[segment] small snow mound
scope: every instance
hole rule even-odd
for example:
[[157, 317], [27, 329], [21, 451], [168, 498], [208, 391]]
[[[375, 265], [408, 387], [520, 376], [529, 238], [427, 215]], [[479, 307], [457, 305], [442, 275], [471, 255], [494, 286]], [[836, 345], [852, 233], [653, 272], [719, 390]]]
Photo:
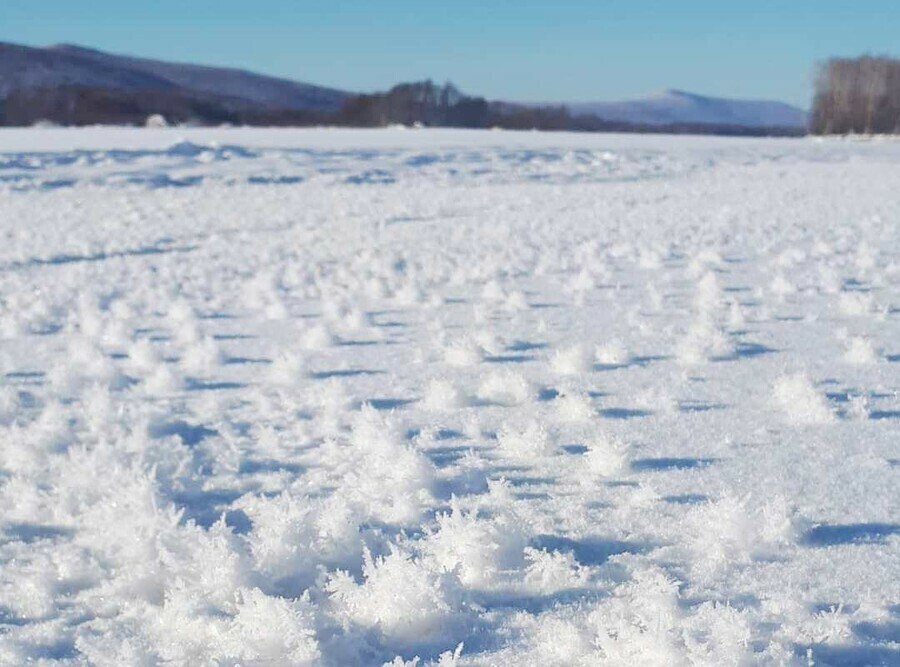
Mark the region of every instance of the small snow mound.
[[470, 338], [467, 338], [451, 344], [444, 349], [444, 362], [451, 366], [461, 367], [474, 366], [480, 363], [484, 357], [484, 350], [479, 344]]
[[321, 656], [315, 630], [315, 609], [307, 595], [291, 600], [268, 596], [258, 589], [243, 589], [236, 592], [237, 611], [223, 639], [223, 653], [242, 660], [263, 664], [290, 664], [299, 667], [311, 667], [320, 663]]
[[610, 366], [616, 366], [625, 364], [629, 362], [630, 356], [623, 343], [618, 339], [614, 339], [606, 343], [597, 347], [595, 353], [595, 357], [598, 363]]
[[708, 579], [723, 573], [735, 563], [745, 563], [758, 556], [768, 556], [792, 541], [796, 536], [792, 510], [783, 497], [776, 497], [757, 507], [750, 506], [750, 497], [741, 499], [728, 495], [717, 501], [708, 503], [693, 510], [687, 518], [688, 529], [692, 537], [694, 556], [692, 567], [699, 579]]
[[161, 114], [150, 114], [146, 119], [144, 125], [147, 128], [156, 129], [169, 127], [169, 124], [165, 117]]
[[497, 437], [500, 449], [507, 455], [525, 459], [552, 455], [557, 450], [545, 427], [539, 421], [531, 421], [523, 425], [516, 423], [508, 423], [503, 425], [498, 432]]
[[216, 341], [210, 336], [206, 336], [201, 340], [190, 345], [183, 354], [181, 360], [181, 365], [183, 369], [191, 373], [210, 373], [220, 366], [223, 360], [223, 356]]
[[402, 441], [397, 426], [389, 416], [384, 416], [369, 405], [365, 405], [352, 419], [350, 441], [351, 451], [335, 452], [343, 464], [341, 482], [348, 497], [359, 503], [366, 515], [393, 522], [409, 522], [418, 518], [423, 508], [431, 499], [430, 490], [434, 474], [434, 470], [427, 458], [412, 447]]
[[699, 364], [716, 357], [725, 357], [733, 352], [733, 347], [728, 338], [720, 328], [710, 319], [703, 317], [693, 323], [683, 337], [676, 344], [676, 356], [678, 363], [684, 366], [691, 366]]
[[452, 641], [465, 617], [462, 606], [462, 588], [455, 574], [436, 571], [425, 562], [395, 547], [388, 556], [373, 558], [368, 549], [364, 551], [363, 582], [358, 584], [349, 573], [341, 570], [331, 575], [326, 587], [334, 613], [339, 619], [376, 631], [389, 643], [410, 648]]
[[740, 304], [737, 300], [733, 300], [729, 306], [728, 325], [732, 330], [737, 330], [743, 328], [746, 322], [744, 311]]
[[496, 371], [488, 374], [483, 378], [478, 390], [478, 397], [486, 401], [506, 406], [518, 405], [528, 402], [533, 396], [534, 392], [531, 383], [522, 375], [512, 371]]
[[295, 385], [299, 380], [305, 376], [305, 366], [302, 358], [296, 354], [288, 351], [279, 354], [273, 361], [269, 370], [269, 377], [271, 381], [278, 385], [289, 386]]
[[571, 552], [548, 551], [544, 549], [537, 549], [529, 547], [524, 550], [525, 557], [529, 564], [525, 570], [525, 584], [531, 590], [539, 594], [553, 594], [562, 591], [578, 589], [588, 583], [589, 577], [589, 571], [579, 563]]
[[838, 306], [841, 313], [847, 316], [860, 317], [870, 312], [874, 309], [874, 299], [870, 294], [859, 292], [841, 292], [838, 301]]
[[611, 437], [599, 437], [588, 443], [588, 448], [583, 456], [589, 471], [605, 477], [611, 477], [619, 474], [627, 468], [628, 462], [628, 447], [620, 441]]
[[488, 330], [484, 330], [477, 332], [474, 336], [474, 340], [487, 355], [499, 355], [503, 353], [504, 349], [502, 340], [494, 333]]
[[573, 423], [583, 423], [588, 422], [597, 414], [589, 396], [585, 394], [564, 392], [559, 395], [553, 402], [554, 406], [561, 421]]
[[834, 415], [826, 399], [815, 387], [808, 377], [801, 373], [782, 376], [776, 380], [773, 390], [775, 400], [788, 417], [797, 424], [805, 424], [828, 423], [834, 421]]
[[161, 362], [160, 357], [153, 343], [149, 340], [145, 338], [136, 341], [129, 347], [128, 354], [131, 366], [138, 371], [147, 372], [152, 372]]
[[60, 127], [59, 123], [51, 120], [45, 119], [38, 119], [32, 123], [31, 127], [35, 129], [49, 129], [56, 128]]
[[603, 659], [610, 664], [623, 665], [629, 664], [659, 666], [683, 664], [678, 645], [678, 622], [681, 614], [678, 603], [678, 582], [673, 580], [662, 570], [651, 568], [635, 572], [632, 581], [617, 587], [613, 597], [600, 603], [588, 618], [588, 622], [595, 630], [593, 645], [597, 653], [592, 657], [599, 662]]
[[307, 330], [301, 337], [301, 344], [304, 349], [309, 350], [321, 350], [332, 346], [335, 341], [333, 336], [326, 326], [322, 325], [317, 325]]
[[527, 541], [517, 517], [510, 512], [502, 511], [492, 513], [489, 518], [478, 517], [475, 512], [465, 512], [461, 510], [457, 501], [453, 499], [450, 513], [438, 514], [436, 518], [437, 529], [430, 533], [424, 545], [425, 552], [443, 572], [457, 572], [462, 583], [469, 587], [490, 588], [498, 585], [504, 572], [518, 568], [523, 564], [523, 554]]
[[423, 404], [428, 410], [445, 411], [453, 410], [464, 407], [468, 404], [467, 398], [462, 390], [454, 384], [448, 380], [440, 379], [432, 379], [426, 387], [423, 398]]
[[797, 290], [796, 286], [782, 274], [778, 273], [769, 284], [769, 288], [772, 293], [781, 300], [790, 295], [794, 294]]
[[720, 304], [722, 297], [722, 291], [718, 281], [714, 273], [708, 270], [697, 282], [694, 301], [696, 310], [701, 313], [711, 312]]
[[858, 365], [867, 365], [875, 363], [879, 358], [870, 340], [864, 337], [851, 337], [848, 341], [847, 348], [843, 357], [846, 363]]
[[567, 376], [576, 375], [592, 371], [592, 356], [584, 346], [580, 345], [574, 345], [569, 347], [557, 350], [551, 360], [551, 365], [554, 371], [559, 375]]
[[352, 509], [344, 498], [334, 496], [325, 500], [294, 497], [286, 492], [274, 497], [245, 496], [235, 503], [235, 509], [243, 510], [253, 526], [247, 540], [257, 569], [274, 580], [298, 582], [305, 586], [312, 584], [322, 563], [338, 566], [348, 565], [360, 554], [361, 546], [357, 522]]
[[166, 365], [160, 365], [144, 380], [144, 388], [149, 394], [163, 396], [175, 394], [183, 387], [184, 383], [182, 378], [174, 372], [170, 366]]

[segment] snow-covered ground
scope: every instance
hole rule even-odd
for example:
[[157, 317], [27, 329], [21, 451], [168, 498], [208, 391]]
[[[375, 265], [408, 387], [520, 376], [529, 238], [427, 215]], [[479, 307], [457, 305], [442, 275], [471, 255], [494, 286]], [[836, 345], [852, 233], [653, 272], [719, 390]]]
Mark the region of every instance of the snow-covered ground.
[[90, 130], [0, 131], [0, 664], [205, 665], [442, 665], [899, 665], [900, 639], [900, 144], [450, 131]]

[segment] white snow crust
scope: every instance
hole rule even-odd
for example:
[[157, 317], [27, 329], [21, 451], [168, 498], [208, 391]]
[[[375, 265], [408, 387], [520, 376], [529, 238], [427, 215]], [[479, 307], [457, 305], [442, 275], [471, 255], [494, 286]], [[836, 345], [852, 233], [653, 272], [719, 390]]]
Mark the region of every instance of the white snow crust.
[[0, 665], [592, 665], [899, 665], [900, 646], [900, 143], [448, 131], [87, 128], [0, 131]]

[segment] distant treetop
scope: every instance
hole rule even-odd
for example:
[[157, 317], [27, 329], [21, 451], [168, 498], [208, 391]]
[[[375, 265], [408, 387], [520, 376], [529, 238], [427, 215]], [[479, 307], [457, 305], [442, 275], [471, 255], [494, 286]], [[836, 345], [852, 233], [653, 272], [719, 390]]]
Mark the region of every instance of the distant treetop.
[[858, 58], [834, 58], [822, 65], [818, 74], [809, 130], [816, 134], [900, 134], [900, 60], [886, 57], [863, 56]]

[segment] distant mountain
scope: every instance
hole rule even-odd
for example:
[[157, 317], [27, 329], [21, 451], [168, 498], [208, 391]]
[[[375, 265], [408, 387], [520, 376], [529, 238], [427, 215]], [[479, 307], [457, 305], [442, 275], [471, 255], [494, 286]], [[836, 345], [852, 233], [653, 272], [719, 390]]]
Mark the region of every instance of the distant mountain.
[[574, 103], [565, 105], [573, 116], [585, 115], [594, 116], [607, 120], [649, 125], [703, 124], [754, 127], [803, 128], [807, 122], [807, 113], [803, 110], [781, 102], [753, 100], [743, 100], [709, 97], [678, 90], [668, 90], [656, 95], [636, 100], [617, 102]]
[[464, 95], [450, 84], [439, 86], [430, 81], [404, 83], [382, 93], [360, 94], [263, 75], [244, 70], [177, 63], [111, 54], [74, 45], [63, 44], [40, 48], [0, 42], [0, 126], [26, 126], [45, 121], [63, 125], [115, 124], [142, 125], [152, 116], [156, 124], [161, 116], [171, 124], [294, 126], [327, 125], [378, 127], [393, 124], [459, 127], [621, 132], [661, 132], [745, 135], [802, 134], [806, 123], [806, 113], [783, 103], [719, 99], [675, 91], [631, 102], [554, 105], [517, 104]]
[[29, 91], [78, 88], [111, 91], [167, 91], [178, 96], [199, 99], [210, 96], [219, 101], [226, 101], [229, 109], [258, 109], [325, 112], [338, 110], [350, 94], [343, 91], [252, 73], [244, 70], [174, 63], [110, 54], [73, 45], [55, 45], [43, 49], [0, 42], [0, 100]]

